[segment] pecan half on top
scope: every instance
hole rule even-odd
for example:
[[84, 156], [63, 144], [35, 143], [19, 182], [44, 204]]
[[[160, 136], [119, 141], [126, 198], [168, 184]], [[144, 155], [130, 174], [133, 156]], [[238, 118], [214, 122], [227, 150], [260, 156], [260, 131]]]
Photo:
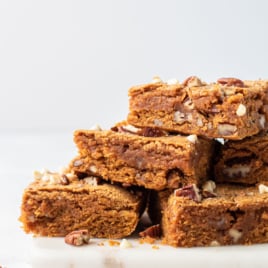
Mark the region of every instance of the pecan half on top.
[[229, 77], [227, 78], [221, 78], [217, 80], [217, 84], [218, 83], [222, 85], [231, 86], [244, 87], [244, 82], [242, 80], [235, 78]]

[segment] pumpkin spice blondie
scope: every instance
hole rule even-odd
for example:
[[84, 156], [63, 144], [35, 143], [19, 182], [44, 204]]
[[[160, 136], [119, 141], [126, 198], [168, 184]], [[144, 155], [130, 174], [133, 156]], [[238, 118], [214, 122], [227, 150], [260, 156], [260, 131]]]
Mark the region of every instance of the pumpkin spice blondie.
[[268, 186], [262, 185], [251, 187], [236, 185], [220, 184], [216, 187], [214, 182], [208, 181], [201, 190], [194, 185], [189, 185], [185, 187], [177, 189], [171, 192], [170, 191], [153, 192], [152, 199], [149, 211], [155, 223], [160, 220], [163, 237], [163, 242], [169, 245], [179, 247], [212, 246], [241, 244], [268, 243]]
[[148, 128], [141, 129], [130, 126], [119, 126], [109, 130], [77, 130], [74, 134], [74, 140], [78, 148], [79, 154], [70, 164], [70, 169], [77, 173], [99, 176], [105, 179], [129, 185], [145, 186], [145, 188], [159, 190], [166, 188], [177, 188], [183, 185], [191, 183], [202, 184], [209, 176], [211, 156], [213, 151], [213, 141], [199, 138], [195, 135], [184, 136], [180, 135], [171, 135], [158, 129]]
[[146, 204], [146, 191], [132, 187], [128, 188], [124, 188], [117, 185], [112, 185], [96, 177], [91, 177], [79, 178], [75, 175], [70, 173], [63, 174], [46, 171], [42, 173], [36, 173], [36, 180], [26, 188], [23, 195], [20, 220], [26, 233], [32, 233], [39, 236], [64, 236], [74, 231], [85, 230], [89, 237], [106, 238], [122, 238], [131, 234], [135, 229]]
[[132, 87], [129, 91], [129, 107], [128, 122], [133, 125], [139, 127], [159, 127], [166, 130], [180, 132], [186, 134], [194, 134], [214, 138], [221, 138], [239, 140], [249, 136], [254, 135], [267, 128], [268, 116], [268, 80], [244, 81], [234, 78], [221, 78], [215, 83], [206, 84], [196, 77], [190, 77], [181, 83], [175, 80], [164, 82], [160, 79], [156, 79], [151, 83]]

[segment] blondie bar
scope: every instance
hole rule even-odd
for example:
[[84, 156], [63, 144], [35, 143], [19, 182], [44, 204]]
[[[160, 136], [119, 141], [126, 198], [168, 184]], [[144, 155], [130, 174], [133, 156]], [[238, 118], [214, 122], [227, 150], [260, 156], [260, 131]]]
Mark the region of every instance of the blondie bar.
[[234, 78], [225, 78], [219, 79], [216, 83], [206, 84], [196, 77], [190, 77], [184, 83], [180, 83], [175, 80], [167, 83], [157, 80], [149, 84], [131, 87], [129, 91], [129, 104], [130, 110], [128, 116], [128, 122], [135, 126], [142, 127], [147, 126], [152, 127], [156, 126], [166, 130], [215, 138], [221, 138], [238, 140], [255, 134], [268, 127], [268, 80], [244, 81]]
[[74, 140], [79, 150], [79, 154], [70, 164], [70, 168], [77, 173], [99, 176], [105, 179], [130, 185], [144, 186], [146, 188], [160, 190], [167, 187], [172, 188], [176, 188], [186, 184], [193, 183], [199, 184], [206, 180], [209, 175], [211, 157], [213, 149], [213, 141], [199, 138], [195, 135], [184, 136], [178, 135], [171, 135], [163, 136], [163, 131], [149, 128], [143, 129], [139, 129], [129, 126], [125, 126], [122, 131], [121, 126], [115, 130], [79, 130], [74, 133]]
[[258, 191], [258, 187], [249, 187], [234, 185], [217, 185], [216, 190], [214, 182], [207, 182], [205, 187], [201, 192], [196, 186], [192, 185], [175, 190], [170, 196], [163, 193], [155, 193], [158, 197], [157, 202], [160, 209], [157, 213], [162, 213], [162, 217], [161, 224], [163, 236], [163, 242], [176, 247], [212, 246], [242, 244], [264, 243], [268, 241], [268, 196], [267, 187], [262, 184]]
[[63, 174], [48, 172], [38, 173], [36, 180], [26, 188], [22, 200], [20, 220], [26, 233], [31, 233], [42, 236], [64, 236], [73, 231], [87, 230], [89, 237], [106, 238], [121, 238], [130, 235], [135, 229], [145, 206], [146, 194], [144, 190], [132, 188], [126, 189], [119, 186], [109, 184], [96, 177], [88, 177], [80, 179], [73, 174]]
[[264, 181], [268, 181], [268, 138], [267, 133], [262, 133], [262, 134], [249, 137], [240, 141], [229, 141], [219, 146], [218, 152], [216, 156], [216, 160], [214, 166], [215, 180], [218, 182], [228, 182], [248, 184], [255, 184]]

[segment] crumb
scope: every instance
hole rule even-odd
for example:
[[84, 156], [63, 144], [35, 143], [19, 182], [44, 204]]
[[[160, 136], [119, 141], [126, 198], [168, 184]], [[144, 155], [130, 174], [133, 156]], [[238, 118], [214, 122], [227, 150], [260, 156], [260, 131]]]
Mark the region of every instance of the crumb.
[[140, 238], [139, 241], [140, 244], [148, 243], [149, 244], [154, 244], [156, 240], [157, 239], [147, 236], [146, 237]]
[[120, 242], [113, 240], [108, 240], [109, 245], [112, 246], [119, 246], [120, 244]]
[[158, 250], [159, 248], [159, 246], [155, 245], [154, 246], [153, 244], [152, 249]]
[[133, 247], [131, 243], [126, 239], [122, 239], [121, 243], [120, 244], [120, 248], [132, 248]]
[[104, 246], [104, 243], [102, 242], [100, 242], [96, 245], [100, 246]]

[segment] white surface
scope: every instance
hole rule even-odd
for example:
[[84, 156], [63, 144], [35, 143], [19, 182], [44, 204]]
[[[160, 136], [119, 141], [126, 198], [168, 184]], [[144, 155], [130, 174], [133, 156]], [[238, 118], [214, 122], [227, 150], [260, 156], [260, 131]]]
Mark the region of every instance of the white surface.
[[64, 129], [85, 128], [97, 123], [107, 126], [126, 117], [128, 102], [127, 90], [132, 85], [150, 81], [154, 75], [160, 75], [163, 79], [176, 78], [181, 81], [191, 75], [197, 75], [209, 82], [223, 76], [233, 76], [244, 79], [267, 78], [268, 47], [267, 22], [268, 0], [221, 0], [217, 1], [213, 0], [102, 0], [96, 1], [80, 0], [48, 0], [44, 1], [28, 0], [0, 0], [0, 129], [35, 129], [44, 128]]
[[220, 247], [200, 248], [174, 248], [162, 245], [158, 245], [160, 249], [153, 249], [151, 244], [140, 244], [135, 240], [128, 240], [132, 243], [133, 248], [122, 249], [117, 246], [110, 247], [106, 241], [103, 246], [98, 246], [99, 240], [93, 238], [90, 244], [79, 248], [75, 248], [64, 243], [63, 239], [39, 238], [33, 242], [34, 247], [31, 253], [31, 261], [34, 268], [43, 268], [52, 267], [63, 268], [67, 267], [80, 268], [86, 267], [103, 268], [135, 268], [139, 267], [156, 268], [161, 268], [165, 267], [172, 268], [176, 268], [180, 267], [187, 268], [194, 268], [198, 267], [211, 268], [253, 268], [267, 268], [267, 264], [268, 258], [267, 253], [268, 245]]
[[33, 133], [29, 134], [21, 132], [14, 134], [0, 134], [0, 180], [3, 187], [0, 187], [0, 208], [1, 214], [0, 227], [0, 266], [11, 268], [27, 268], [32, 267], [41, 268], [54, 267], [61, 268], [70, 267], [75, 268], [88, 267], [133, 268], [145, 266], [149, 268], [164, 267], [174, 268], [179, 267], [188, 268], [197, 267], [212, 268], [216, 267], [220, 268], [261, 267], [267, 267], [268, 259], [267, 251], [268, 245], [261, 245], [238, 247], [220, 247], [181, 249], [160, 245], [158, 250], [152, 249], [152, 245], [145, 244], [141, 245], [133, 241], [134, 248], [124, 249], [109, 246], [107, 241], [103, 247], [97, 245], [97, 240], [93, 238], [89, 245], [80, 248], [76, 248], [65, 244], [63, 238], [38, 238], [33, 239], [31, 235], [24, 234], [17, 219], [19, 215], [19, 209], [23, 190], [32, 179], [32, 170], [45, 167], [54, 170], [67, 163], [77, 153], [72, 141], [72, 133], [67, 132], [43, 133]]

